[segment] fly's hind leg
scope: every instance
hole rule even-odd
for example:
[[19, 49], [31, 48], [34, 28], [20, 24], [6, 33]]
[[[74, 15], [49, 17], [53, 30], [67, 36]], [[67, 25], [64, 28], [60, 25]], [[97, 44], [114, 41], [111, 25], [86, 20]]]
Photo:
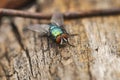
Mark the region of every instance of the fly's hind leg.
[[57, 45], [56, 45], [55, 41], [53, 41], [51, 36], [48, 36], [47, 39], [47, 45], [48, 45], [46, 49], [43, 51], [47, 51], [51, 49], [52, 48], [56, 48]]

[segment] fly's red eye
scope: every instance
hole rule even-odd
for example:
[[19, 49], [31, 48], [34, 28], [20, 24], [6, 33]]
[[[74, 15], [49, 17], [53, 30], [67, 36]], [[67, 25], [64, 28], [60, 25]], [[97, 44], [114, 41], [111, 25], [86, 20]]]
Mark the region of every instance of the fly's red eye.
[[61, 40], [61, 36], [58, 36], [56, 39], [56, 43], [60, 44]]

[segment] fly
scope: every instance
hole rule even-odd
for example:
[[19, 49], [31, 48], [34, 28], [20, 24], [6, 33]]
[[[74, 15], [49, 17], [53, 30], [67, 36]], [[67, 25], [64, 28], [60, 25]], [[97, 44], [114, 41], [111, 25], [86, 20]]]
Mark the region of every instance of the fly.
[[40, 34], [40, 36], [46, 36], [50, 38], [58, 44], [60, 45], [64, 45], [67, 44], [71, 46], [75, 46], [71, 44], [70, 44], [68, 40], [69, 36], [70, 36], [67, 32], [64, 27], [64, 23], [63, 16], [61, 13], [57, 12], [55, 13], [54, 13], [51, 19], [51, 23], [49, 24], [37, 24], [29, 26], [28, 29], [32, 30], [33, 31], [41, 33]]

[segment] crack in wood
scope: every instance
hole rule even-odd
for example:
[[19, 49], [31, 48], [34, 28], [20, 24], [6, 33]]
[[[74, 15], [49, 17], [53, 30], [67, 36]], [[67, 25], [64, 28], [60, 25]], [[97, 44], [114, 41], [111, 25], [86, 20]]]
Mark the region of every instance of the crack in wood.
[[36, 33], [35, 32], [33, 38], [34, 36], [34, 42], [35, 48], [34, 46], [34, 51], [37, 52], [36, 47], [36, 42], [37, 38], [35, 37]]
[[5, 76], [7, 80], [9, 80], [9, 78], [5, 68], [3, 64], [0, 62], [0, 64], [2, 68], [2, 70], [3, 70], [5, 75], [3, 75], [1, 76]]
[[13, 69], [13, 73], [11, 74], [5, 74], [7, 73], [5, 69], [3, 64], [0, 62], [1, 67], [2, 65], [2, 70], [4, 71], [5, 75], [0, 75], [0, 77], [6, 76], [7, 80], [11, 80], [8, 78], [12, 77], [15, 73], [19, 73]]
[[23, 43], [22, 38], [17, 27], [14, 23], [12, 19], [11, 22], [12, 29], [16, 38], [20, 45], [23, 50], [25, 50], [25, 47]]
[[19, 72], [16, 72], [17, 76], [17, 79], [20, 80], [18, 73]]
[[88, 58], [88, 74], [90, 78], [90, 80], [94, 80], [92, 76], [92, 74], [90, 68], [90, 61], [89, 63], [90, 60]]
[[28, 49], [25, 50], [28, 60], [30, 65], [30, 70], [32, 71], [30, 71], [33, 76], [33, 74], [32, 64], [31, 61], [31, 57], [30, 57]]
[[4, 50], [7, 52], [4, 53], [9, 65], [10, 67], [10, 62], [11, 60], [9, 58], [8, 54], [9, 54], [7, 50]]

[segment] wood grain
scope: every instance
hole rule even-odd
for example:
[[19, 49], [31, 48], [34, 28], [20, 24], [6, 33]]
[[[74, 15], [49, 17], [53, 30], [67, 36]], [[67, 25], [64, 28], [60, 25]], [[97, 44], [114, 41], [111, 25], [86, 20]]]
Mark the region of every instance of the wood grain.
[[[81, 19], [77, 19], [66, 21], [65, 22], [66, 28], [69, 33], [78, 33], [79, 35], [70, 38], [70, 42], [76, 46], [76, 47], [67, 46], [63, 48], [60, 48], [51, 41], [44, 37], [40, 38], [38, 33], [33, 32], [23, 29], [26, 27], [30, 25], [30, 24], [43, 23], [47, 23], [48, 21], [39, 20], [23, 18], [15, 17], [17, 18], [5, 18], [7, 17], [2, 18], [1, 22], [0, 31], [0, 80], [119, 80], [120, 78], [120, 68], [119, 70], [120, 64], [120, 56], [119, 58], [120, 52], [120, 28], [119, 26], [120, 16], [111, 16], [107, 17], [97, 17]], [[83, 0], [85, 1], [79, 0], [46, 0], [48, 1], [42, 0], [38, 0], [39, 6], [38, 4], [36, 8], [36, 4], [32, 6], [28, 10], [35, 13], [37, 7], [37, 12], [38, 11], [41, 11], [47, 13], [52, 12], [57, 8], [62, 12], [84, 10], [108, 8], [115, 7], [120, 5], [117, 1], [111, 0], [106, 0], [108, 1], [102, 0]], [[49, 51], [45, 51], [48, 47]]]

